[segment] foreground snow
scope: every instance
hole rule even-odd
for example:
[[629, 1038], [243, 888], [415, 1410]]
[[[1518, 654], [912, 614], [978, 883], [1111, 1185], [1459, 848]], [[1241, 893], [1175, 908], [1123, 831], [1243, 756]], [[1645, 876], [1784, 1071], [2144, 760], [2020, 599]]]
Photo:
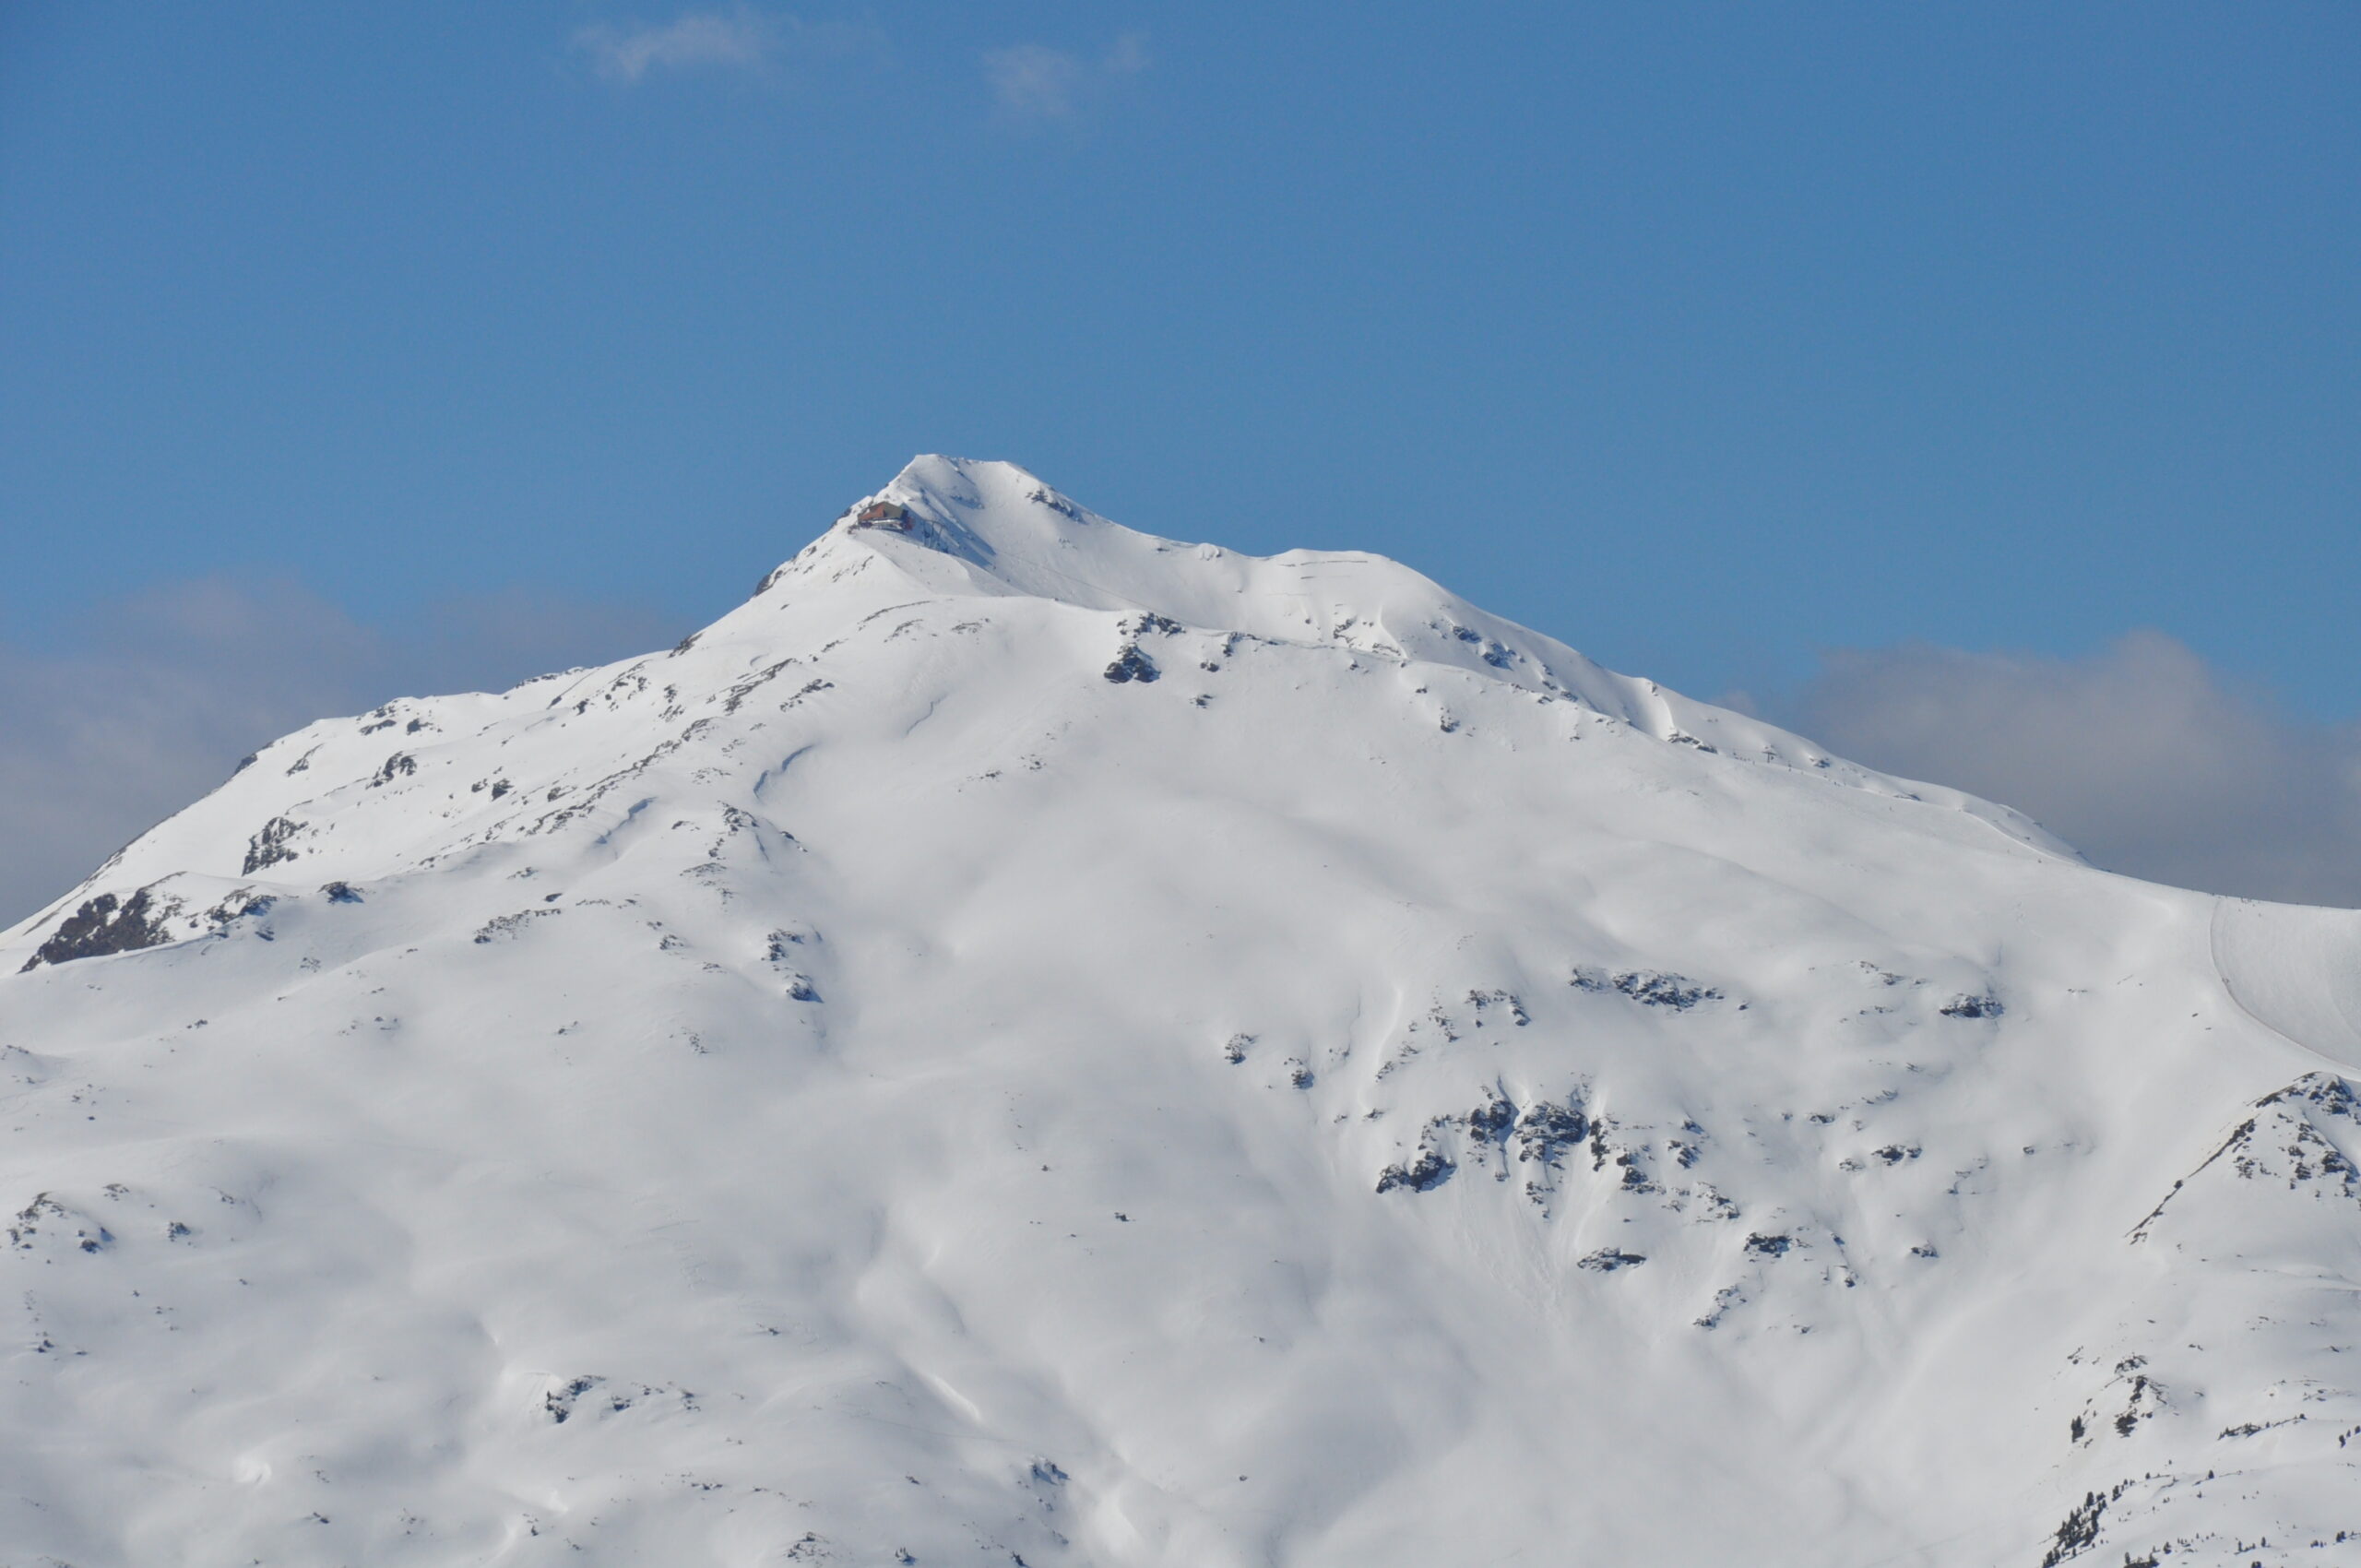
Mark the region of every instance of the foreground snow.
[[1264, 561], [1121, 530], [1006, 465], [922, 458], [682, 648], [491, 695], [409, 701], [291, 735], [0, 944], [8, 1284], [0, 1564], [457, 1563], [1297, 1565], [2251, 1563], [2361, 1562], [2361, 916], [2222, 901], [2097, 873], [2011, 812], [1845, 765], [1801, 739], [1607, 671], [1379, 558], [1299, 552]]

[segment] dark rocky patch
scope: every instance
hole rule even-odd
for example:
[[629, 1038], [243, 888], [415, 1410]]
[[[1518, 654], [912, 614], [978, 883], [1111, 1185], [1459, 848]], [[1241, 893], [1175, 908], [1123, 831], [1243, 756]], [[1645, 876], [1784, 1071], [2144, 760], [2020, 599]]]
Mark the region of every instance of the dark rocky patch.
[[1611, 1273], [1620, 1269], [1643, 1264], [1647, 1261], [1646, 1256], [1608, 1248], [1594, 1252], [1578, 1261], [1576, 1267], [1596, 1272]]
[[1666, 1148], [1677, 1165], [1685, 1170], [1693, 1168], [1702, 1157], [1703, 1145], [1706, 1135], [1704, 1130], [1693, 1118], [1684, 1119], [1679, 1135], [1666, 1140]]
[[2002, 1016], [2006, 1009], [1997, 997], [1987, 993], [1979, 995], [1959, 995], [1938, 1010], [1944, 1016], [1966, 1019], [1996, 1018]]
[[1487, 1009], [1503, 1007], [1515, 1027], [1524, 1028], [1529, 1024], [1530, 1018], [1519, 997], [1502, 988], [1488, 991], [1469, 991], [1466, 1000], [1476, 1008], [1476, 1023], [1477, 1028], [1485, 1028]]
[[1374, 1190], [1381, 1194], [1404, 1187], [1421, 1193], [1430, 1191], [1447, 1182], [1456, 1170], [1456, 1164], [1431, 1149], [1423, 1151], [1407, 1165], [1398, 1164], [1387, 1167], [1381, 1173]]
[[2300, 1102], [2332, 1116], [2361, 1122], [2361, 1096], [2357, 1096], [2353, 1085], [2336, 1075], [2319, 1072], [2307, 1074], [2286, 1087], [2263, 1097], [2255, 1103], [2260, 1107]]
[[[2111, 1423], [2118, 1436], [2129, 1436], [2142, 1420], [2152, 1419], [2165, 1402], [2163, 1389], [2143, 1372], [2131, 1372], [2130, 1388], [2125, 1408], [2114, 1417]], [[2123, 1375], [2130, 1368], [2144, 1364], [2143, 1358], [2132, 1358], [2118, 1366], [2118, 1376]]]
[[1450, 627], [1451, 633], [1458, 641], [1477, 647], [1484, 662], [1496, 669], [1507, 669], [1519, 656], [1501, 642], [1488, 639], [1473, 629], [1454, 624]]
[[1733, 1309], [1746, 1302], [1747, 1297], [1742, 1286], [1734, 1284], [1723, 1288], [1716, 1292], [1712, 1306], [1707, 1313], [1693, 1321], [1694, 1326], [1709, 1330], [1715, 1329]]
[[1028, 493], [1026, 500], [1049, 508], [1076, 521], [1082, 520], [1079, 509], [1075, 505], [1060, 494], [1042, 487]]
[[1136, 681], [1144, 683], [1152, 683], [1159, 678], [1160, 672], [1155, 664], [1134, 645], [1127, 645], [1120, 650], [1117, 657], [1103, 671], [1103, 678], [1111, 683], [1124, 683]]
[[36, 1195], [32, 1201], [14, 1217], [15, 1222], [6, 1232], [10, 1246], [20, 1249], [29, 1248], [42, 1221], [48, 1219], [63, 1220], [67, 1218], [65, 1209], [43, 1192]]
[[272, 865], [299, 859], [299, 852], [289, 846], [291, 838], [308, 825], [278, 815], [271, 819], [251, 837], [248, 849], [243, 863], [243, 874], [252, 875]]
[[163, 922], [172, 910], [157, 906], [149, 888], [142, 887], [122, 901], [113, 893], [102, 894], [84, 902], [74, 914], [66, 918], [19, 969], [25, 973], [43, 963], [54, 964], [138, 950], [163, 944], [170, 940]]
[[1536, 1161], [1551, 1170], [1560, 1168], [1567, 1150], [1581, 1146], [1589, 1134], [1590, 1125], [1579, 1100], [1571, 1098], [1565, 1106], [1538, 1102], [1525, 1109], [1514, 1125], [1519, 1161]]
[[1517, 1117], [1517, 1108], [1496, 1089], [1486, 1103], [1470, 1111], [1465, 1120], [1470, 1142], [1479, 1147], [1504, 1147]]
[[1619, 1188], [1634, 1196], [1660, 1192], [1661, 1188], [1650, 1178], [1645, 1149], [1612, 1142], [1618, 1125], [1611, 1117], [1602, 1115], [1592, 1118], [1588, 1143], [1594, 1171], [1604, 1171], [1610, 1163], [1619, 1171]]
[[[43, 1225], [53, 1222], [58, 1226], [76, 1221], [73, 1215], [46, 1193], [41, 1193], [16, 1216], [6, 1233], [9, 1245], [18, 1250], [30, 1250]], [[77, 1251], [87, 1254], [96, 1253], [113, 1244], [115, 1237], [103, 1226], [87, 1219], [74, 1225], [73, 1240]]]
[[[202, 918], [216, 935], [227, 934], [229, 928], [237, 921], [250, 917], [261, 918], [267, 915], [279, 901], [275, 897], [241, 890], [227, 897], [215, 906], [205, 911]], [[265, 940], [271, 940], [271, 933], [266, 930], [256, 932]]]
[[1723, 995], [1717, 989], [1706, 986], [1680, 975], [1650, 971], [1634, 971], [1616, 975], [1611, 981], [1615, 990], [1641, 1004], [1684, 1011], [1703, 1002], [1718, 999]]
[[1595, 992], [1615, 992], [1643, 1005], [1668, 1007], [1676, 1011], [1685, 1011], [1705, 1002], [1722, 999], [1721, 991], [1679, 974], [1650, 970], [1631, 970], [1610, 975], [1603, 971], [1577, 967], [1572, 972], [1570, 982], [1577, 990]]
[[489, 944], [498, 937], [516, 935], [529, 920], [539, 917], [552, 916], [563, 912], [554, 909], [544, 908], [528, 909], [493, 918], [473, 934], [472, 940], [475, 944]]
[[544, 1398], [545, 1410], [554, 1424], [563, 1424], [572, 1416], [577, 1400], [605, 1380], [593, 1376], [575, 1377], [561, 1388], [549, 1392]]

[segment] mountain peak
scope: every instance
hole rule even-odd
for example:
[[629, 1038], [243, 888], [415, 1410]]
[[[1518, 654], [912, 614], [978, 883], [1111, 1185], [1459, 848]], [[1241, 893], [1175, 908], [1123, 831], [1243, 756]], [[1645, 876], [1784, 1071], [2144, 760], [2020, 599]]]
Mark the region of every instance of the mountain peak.
[[1268, 557], [1143, 533], [1092, 512], [1035, 474], [1012, 462], [926, 455], [915, 458], [887, 485], [848, 506], [826, 533], [765, 583], [765, 593], [798, 577], [840, 581], [870, 556], [889, 565], [896, 591], [1047, 600], [1085, 612], [1159, 617], [1198, 630], [1238, 634], [1274, 642], [1334, 646], [1394, 661], [1447, 663], [1547, 693], [1584, 695], [1626, 718], [1639, 687], [1656, 695], [1654, 683], [1625, 683], [1570, 648], [1482, 611], [1400, 563], [1371, 552], [1290, 550]]
[[[1147, 599], [1190, 596], [1173, 557], [1216, 561], [1227, 553], [1216, 547], [1182, 545], [1124, 528], [1085, 509], [1036, 475], [1014, 463], [929, 454], [914, 457], [887, 485], [848, 507], [821, 542], [840, 540], [865, 545], [940, 591], [967, 591], [1052, 599], [1091, 609], [1154, 608]], [[925, 558], [931, 554], [959, 564], [965, 574]]]
[[824, 535], [765, 579], [753, 602], [721, 624], [732, 631], [772, 636], [762, 606], [799, 604], [817, 583], [844, 588], [887, 606], [922, 596], [1039, 599], [1074, 610], [1287, 646], [1313, 646], [1402, 668], [1432, 667], [1520, 689], [1541, 699], [1572, 701], [1673, 744], [1812, 773], [1828, 781], [1964, 811], [2015, 839], [2058, 854], [2074, 851], [2015, 812], [1944, 788], [1898, 781], [1832, 757], [1809, 741], [1758, 720], [1606, 669], [1569, 646], [1482, 610], [1408, 566], [1375, 552], [1290, 550], [1268, 557], [1139, 532], [1087, 509], [1028, 469], [1011, 462], [927, 454], [913, 458], [888, 484], [848, 505]]
[[1014, 499], [1039, 500], [1054, 493], [1045, 481], [1018, 464], [1003, 459], [976, 459], [943, 454], [916, 455], [875, 498], [977, 510]]

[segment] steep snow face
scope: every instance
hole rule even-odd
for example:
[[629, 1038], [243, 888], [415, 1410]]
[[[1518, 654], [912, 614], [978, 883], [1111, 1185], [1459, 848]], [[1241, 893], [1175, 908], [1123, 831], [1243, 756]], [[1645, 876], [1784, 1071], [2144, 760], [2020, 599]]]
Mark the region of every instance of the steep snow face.
[[922, 457], [681, 648], [493, 694], [409, 701], [291, 735], [0, 943], [10, 1314], [0, 1562], [1355, 1565], [1582, 1561], [1804, 1565], [2331, 1562], [2360, 1556], [2361, 1310], [2356, 917], [2220, 901], [2102, 874], [2004, 809], [1852, 766], [1799, 738], [1609, 672], [1375, 557], [1296, 552], [1264, 561], [1123, 530], [1009, 465]]

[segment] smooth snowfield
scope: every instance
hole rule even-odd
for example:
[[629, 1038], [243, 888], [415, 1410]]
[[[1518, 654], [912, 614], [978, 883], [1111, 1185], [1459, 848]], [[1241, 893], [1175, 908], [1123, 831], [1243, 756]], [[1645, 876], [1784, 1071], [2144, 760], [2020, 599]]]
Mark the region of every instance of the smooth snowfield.
[[2361, 1110], [2341, 1073], [2361, 1060], [2358, 915], [2222, 902], [2099, 873], [2003, 808], [1854, 767], [1799, 738], [1601, 669], [1379, 558], [1300, 552], [1264, 561], [1122, 530], [1009, 465], [922, 457], [682, 648], [492, 694], [404, 701], [290, 735], [0, 943], [7, 1346], [0, 1564], [1018, 1564], [1035, 1568], [1488, 1568], [1504, 1564], [1904, 1565], [2361, 1563]]

